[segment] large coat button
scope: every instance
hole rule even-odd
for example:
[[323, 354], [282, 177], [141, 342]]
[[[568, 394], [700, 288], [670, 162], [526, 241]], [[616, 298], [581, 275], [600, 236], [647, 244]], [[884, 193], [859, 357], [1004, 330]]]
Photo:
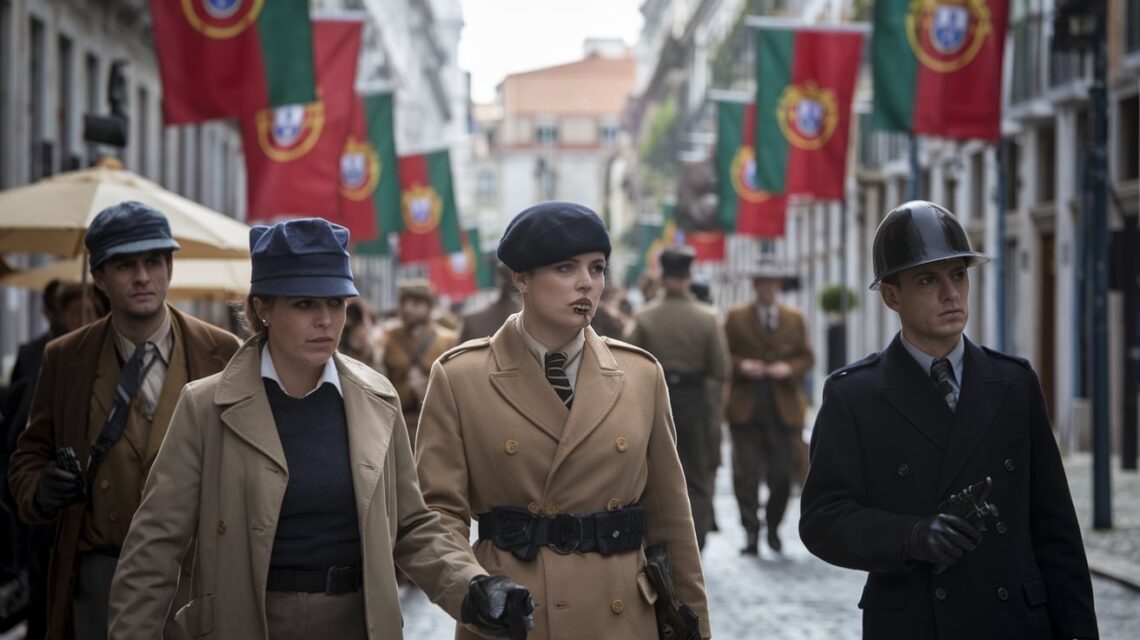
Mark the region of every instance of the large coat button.
[[998, 522], [995, 527], [998, 534], [1004, 534], [1008, 531], [1007, 525], [1003, 522]]
[[619, 599], [612, 601], [611, 609], [613, 613], [617, 614], [621, 614], [624, 610], [624, 603]]
[[616, 449], [620, 452], [625, 452], [628, 448], [629, 444], [627, 439], [624, 437], [618, 437], [615, 442]]
[[223, 520], [219, 520], [216, 529], [218, 534], [221, 535], [225, 534], [226, 530], [226, 522]]
[[555, 503], [547, 503], [544, 508], [544, 511], [547, 516], [553, 517], [559, 513], [559, 506]]
[[900, 464], [897, 470], [897, 474], [901, 477], [905, 477], [909, 475], [910, 468], [908, 464], [902, 463], [904, 464]]
[[99, 484], [99, 488], [104, 491], [105, 491], [109, 490], [110, 486], [110, 482], [106, 479], [102, 479]]
[[1004, 462], [1005, 469], [1009, 472], [1013, 472], [1015, 469], [1015, 464], [1013, 460], [1008, 457]]
[[945, 601], [947, 597], [947, 592], [945, 588], [937, 587], [934, 592], [935, 598], [940, 601]]
[[1004, 587], [997, 588], [997, 596], [999, 600], [1004, 601], [1008, 600], [1010, 595], [1008, 589]]
[[108, 517], [111, 523], [116, 523], [119, 521], [119, 515], [116, 511], [111, 511]]
[[508, 455], [513, 455], [517, 453], [519, 449], [519, 443], [515, 440], [511, 439], [506, 441], [504, 449]]
[[528, 511], [532, 514], [539, 515], [542, 511], [542, 505], [536, 501], [531, 501], [528, 506]]
[[616, 511], [622, 507], [622, 503], [620, 499], [612, 498], [607, 504], [607, 511]]

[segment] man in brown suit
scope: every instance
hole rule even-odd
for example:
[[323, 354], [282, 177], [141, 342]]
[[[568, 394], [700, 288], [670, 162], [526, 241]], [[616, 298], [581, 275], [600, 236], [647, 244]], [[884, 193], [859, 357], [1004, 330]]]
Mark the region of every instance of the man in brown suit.
[[755, 301], [734, 307], [726, 315], [725, 332], [732, 363], [732, 373], [726, 416], [730, 424], [734, 488], [747, 538], [742, 554], [758, 555], [760, 467], [766, 468], [769, 497], [766, 510], [769, 546], [778, 553], [782, 548], [778, 528], [785, 511], [800, 445], [806, 399], [803, 388], [803, 376], [815, 363], [803, 317], [796, 308], [776, 302], [785, 275], [774, 265], [763, 263], [754, 276]]
[[392, 384], [396, 388], [413, 447], [422, 401], [424, 397], [431, 365], [439, 356], [458, 343], [457, 333], [442, 326], [432, 319], [435, 302], [434, 292], [429, 281], [422, 279], [411, 279], [397, 283], [398, 295], [398, 322], [386, 331], [383, 340], [383, 365]]
[[[58, 522], [49, 581], [49, 638], [106, 638], [109, 591], [120, 549], [140, 499], [144, 481], [155, 458], [183, 386], [188, 382], [220, 371], [239, 346], [235, 336], [190, 317], [165, 303], [174, 250], [178, 249], [165, 216], [142, 203], [126, 202], [105, 209], [94, 219], [85, 237], [94, 284], [110, 299], [111, 315], [47, 344], [26, 429], [20, 437], [10, 465], [10, 485], [22, 519], [30, 523]], [[81, 475], [57, 465], [58, 450], [70, 446], [83, 467]]]
[[511, 273], [509, 269], [500, 263], [496, 272], [499, 290], [499, 295], [496, 300], [479, 309], [464, 315], [458, 341], [462, 343], [468, 340], [491, 336], [500, 328], [509, 316], [521, 309], [521, 303], [511, 277]]

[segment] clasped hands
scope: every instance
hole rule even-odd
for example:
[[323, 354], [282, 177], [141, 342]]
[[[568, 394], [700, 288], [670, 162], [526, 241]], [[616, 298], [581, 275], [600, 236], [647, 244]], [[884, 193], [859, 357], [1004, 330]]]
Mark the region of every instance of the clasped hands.
[[780, 380], [789, 378], [792, 374], [792, 368], [787, 362], [779, 361], [768, 363], [762, 360], [754, 359], [742, 359], [740, 366], [741, 371], [747, 378], [758, 379], [770, 378]]

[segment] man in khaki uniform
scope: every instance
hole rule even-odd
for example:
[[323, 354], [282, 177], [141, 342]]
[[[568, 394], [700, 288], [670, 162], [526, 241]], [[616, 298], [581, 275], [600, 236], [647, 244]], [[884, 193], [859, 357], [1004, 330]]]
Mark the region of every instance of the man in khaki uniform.
[[509, 316], [517, 312], [522, 306], [513, 283], [510, 270], [500, 263], [496, 271], [499, 290], [499, 295], [494, 301], [479, 309], [464, 315], [458, 341], [462, 343], [472, 339], [491, 336], [500, 328]]
[[383, 343], [383, 364], [389, 378], [397, 391], [406, 423], [414, 447], [421, 405], [426, 391], [427, 382], [432, 363], [442, 354], [457, 344], [457, 333], [431, 320], [436, 300], [430, 282], [423, 279], [411, 279], [398, 283], [398, 323], [385, 332]]
[[741, 553], [758, 555], [760, 468], [766, 469], [769, 496], [766, 511], [768, 545], [777, 553], [783, 548], [777, 531], [784, 514], [801, 445], [806, 398], [803, 387], [803, 376], [815, 363], [802, 314], [792, 306], [778, 303], [776, 299], [786, 275], [773, 264], [762, 264], [754, 275], [755, 301], [734, 307], [726, 315], [725, 332], [732, 363], [732, 375], [726, 414], [731, 433], [734, 488], [747, 541]]
[[[105, 209], [93, 221], [85, 237], [94, 284], [110, 299], [111, 315], [47, 344], [27, 427], [20, 437], [10, 465], [10, 485], [22, 519], [30, 523], [58, 522], [49, 580], [49, 638], [105, 639], [109, 591], [119, 552], [140, 499], [143, 485], [163, 439], [178, 396], [187, 382], [219, 372], [238, 348], [237, 338], [164, 304], [176, 249], [165, 215], [141, 203], [125, 202]], [[57, 451], [63, 447], [72, 447], [83, 469], [80, 475], [57, 465]]]
[[664, 368], [677, 435], [677, 450], [683, 468], [699, 546], [703, 548], [705, 536], [712, 526], [712, 486], [708, 481], [708, 460], [713, 454], [708, 412], [707, 385], [710, 380], [723, 383], [727, 369], [724, 343], [716, 314], [709, 306], [695, 300], [690, 292], [690, 267], [695, 255], [689, 247], [672, 247], [662, 252], [659, 259], [662, 267], [662, 293], [637, 313], [628, 341], [652, 353]]

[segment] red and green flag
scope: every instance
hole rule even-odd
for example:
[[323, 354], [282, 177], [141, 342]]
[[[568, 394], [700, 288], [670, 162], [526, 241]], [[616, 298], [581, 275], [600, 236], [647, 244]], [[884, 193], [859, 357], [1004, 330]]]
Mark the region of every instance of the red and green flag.
[[252, 113], [262, 108], [312, 102], [316, 100], [313, 50], [308, 0], [149, 0], [154, 39], [162, 79], [164, 120], [167, 125], [185, 124]]
[[443, 150], [430, 153], [400, 157], [398, 171], [402, 195], [400, 227], [392, 230], [400, 232], [399, 247], [399, 260], [403, 263], [422, 261], [463, 251], [457, 210], [453, 193], [451, 172], [448, 150]]
[[876, 0], [874, 8], [874, 30], [871, 44], [874, 96], [872, 123], [876, 128], [957, 139], [1000, 139], [1003, 55], [1009, 12], [1008, 0]]
[[248, 186], [248, 219], [252, 222], [269, 222], [283, 218], [302, 216], [336, 217], [340, 205], [340, 160], [348, 132], [355, 94], [354, 88], [363, 21], [356, 19], [323, 19], [312, 23], [313, 28], [320, 101], [262, 110], [240, 118]]
[[470, 245], [474, 250], [476, 258], [476, 285], [478, 289], [483, 290], [496, 288], [495, 266], [498, 262], [494, 252], [482, 253], [481, 237], [478, 228], [467, 229], [467, 237]]
[[768, 193], [757, 186], [755, 153], [752, 144], [755, 128], [755, 103], [745, 103], [721, 101], [718, 105], [718, 125], [715, 166], [718, 182], [718, 217], [721, 227], [727, 231], [752, 236], [775, 238], [784, 236], [787, 203], [786, 195]]
[[480, 252], [478, 229], [462, 230], [462, 251], [433, 258], [429, 263], [429, 277], [439, 294], [448, 296], [454, 301], [461, 300], [476, 293], [479, 289], [494, 287], [494, 282], [489, 263]]
[[395, 151], [393, 105], [392, 93], [376, 93], [354, 98], [350, 130], [340, 158], [340, 209], [337, 221], [351, 230], [357, 253], [387, 255], [389, 248], [388, 233], [398, 228], [400, 212], [400, 185], [397, 173], [398, 159]]
[[859, 68], [863, 37], [861, 32], [839, 28], [816, 29], [761, 26], [757, 31], [756, 64], [757, 85], [755, 138], [757, 187], [763, 191], [793, 195], [807, 195], [822, 200], [843, 200], [852, 101]]
[[685, 235], [685, 243], [695, 250], [694, 262], [720, 262], [725, 260], [726, 254], [726, 233], [722, 231], [692, 231]]

